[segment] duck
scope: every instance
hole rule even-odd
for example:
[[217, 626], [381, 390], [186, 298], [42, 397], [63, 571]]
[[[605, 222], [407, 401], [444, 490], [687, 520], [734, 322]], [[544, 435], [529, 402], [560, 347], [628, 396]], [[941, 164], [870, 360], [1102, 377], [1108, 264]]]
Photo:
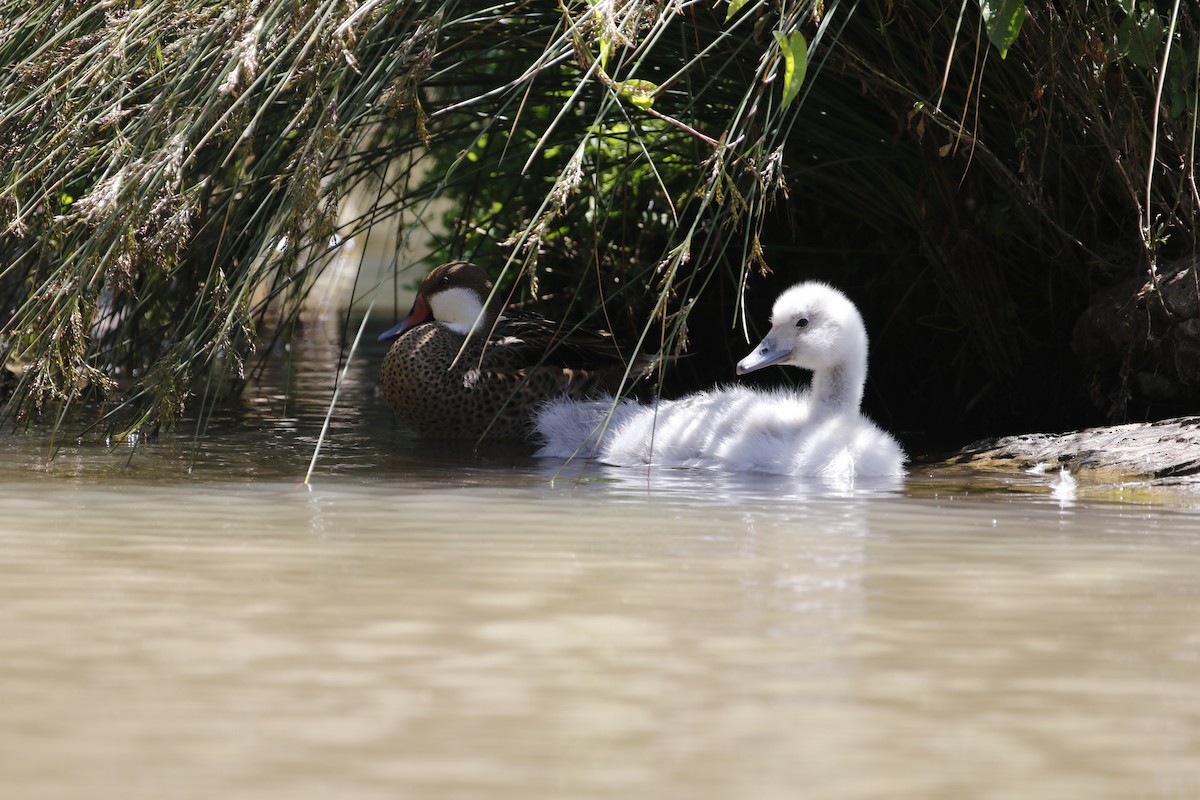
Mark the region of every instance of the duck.
[[805, 389], [756, 389], [739, 383], [644, 405], [628, 399], [575, 400], [557, 397], [543, 404], [534, 415], [535, 436], [539, 441], [538, 457], [566, 459], [583, 456], [616, 467], [647, 466], [706, 468], [734, 472], [781, 474], [845, 484], [867, 477], [901, 478], [907, 457], [897, 440], [860, 413], [867, 371], [868, 336], [859, 310], [842, 292], [822, 282], [808, 281], [787, 288], [773, 304], [769, 333], [735, 368], [739, 376], [778, 364], [812, 370], [811, 385]]
[[579, 398], [619, 392], [628, 376], [640, 379], [651, 367], [647, 359], [630, 360], [607, 331], [567, 327], [535, 313], [506, 308], [502, 297], [493, 296], [494, 283], [482, 267], [460, 259], [433, 268], [421, 283], [409, 314], [399, 323], [379, 336], [379, 340], [392, 342], [380, 366], [384, 398], [396, 417], [413, 432], [431, 437], [527, 438], [532, 410], [548, 397]]

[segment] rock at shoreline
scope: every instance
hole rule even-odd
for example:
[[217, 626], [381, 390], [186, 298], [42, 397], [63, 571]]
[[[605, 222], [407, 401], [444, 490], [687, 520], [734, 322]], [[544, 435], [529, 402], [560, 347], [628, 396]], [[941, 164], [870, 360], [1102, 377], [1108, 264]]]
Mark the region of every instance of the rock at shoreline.
[[966, 465], [985, 469], [1027, 470], [1042, 464], [1049, 469], [1065, 468], [1072, 473], [1092, 473], [1106, 478], [1145, 479], [1186, 479], [1188, 483], [1200, 481], [1200, 417], [1191, 416], [1146, 423], [1138, 423], [1089, 429], [1063, 434], [1031, 434], [988, 439], [968, 446], [939, 463], [946, 465]]

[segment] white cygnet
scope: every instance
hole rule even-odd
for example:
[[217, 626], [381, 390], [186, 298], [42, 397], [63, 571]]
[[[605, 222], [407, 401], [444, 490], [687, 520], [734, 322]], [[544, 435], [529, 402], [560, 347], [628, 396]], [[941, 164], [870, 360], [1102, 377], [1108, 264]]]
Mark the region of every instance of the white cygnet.
[[813, 370], [812, 386], [805, 390], [782, 389], [758, 390], [736, 384], [644, 406], [631, 401], [554, 399], [543, 405], [534, 418], [536, 436], [542, 441], [539, 456], [560, 458], [587, 457], [615, 466], [657, 465], [782, 474], [814, 478], [845, 484], [859, 477], [897, 477], [903, 475], [905, 455], [896, 440], [860, 413], [867, 366], [868, 339], [859, 311], [843, 293], [821, 282], [804, 282], [787, 289], [774, 303], [770, 331], [758, 346], [736, 366], [739, 375], [779, 363]]

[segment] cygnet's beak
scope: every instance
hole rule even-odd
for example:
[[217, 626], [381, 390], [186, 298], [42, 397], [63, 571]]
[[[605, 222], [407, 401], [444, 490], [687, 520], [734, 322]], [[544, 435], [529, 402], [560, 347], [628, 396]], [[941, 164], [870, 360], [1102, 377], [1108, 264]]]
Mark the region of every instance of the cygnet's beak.
[[739, 375], [754, 371], [765, 367], [783, 362], [793, 353], [790, 348], [778, 347], [769, 334], [754, 350], [737, 364], [736, 371]]

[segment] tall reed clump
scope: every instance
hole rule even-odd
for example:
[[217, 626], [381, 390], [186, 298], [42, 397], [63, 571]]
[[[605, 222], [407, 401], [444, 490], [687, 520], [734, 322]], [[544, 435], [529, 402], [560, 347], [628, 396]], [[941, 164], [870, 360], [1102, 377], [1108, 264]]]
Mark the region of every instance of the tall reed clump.
[[268, 308], [290, 317], [334, 240], [337, 199], [418, 141], [421, 118], [415, 88], [432, 59], [440, 22], [435, 15], [417, 14], [413, 4], [373, 4], [355, 11], [342, 2], [148, 0], [107, 3], [46, 2], [34, 4], [4, 0], [0, 127], [0, 253], [0, 283], [9, 416], [60, 415], [79, 400], [102, 401], [106, 429], [121, 432], [174, 421], [196, 392], [203, 396], [225, 377], [238, 377]]
[[[596, 321], [632, 335], [644, 350], [677, 349], [708, 332], [736, 353], [735, 329], [761, 321], [765, 293], [745, 290], [833, 265], [889, 328], [873, 364], [912, 418], [966, 406], [1026, 368], [1062, 357], [1040, 331], [1059, 333], [1090, 288], [1127, 262], [1144, 269], [1196, 242], [1194, 171], [1198, 11], [1177, 1], [1165, 14], [1141, 3], [1059, 4], [1013, 0], [966, 0], [949, 12], [942, 3], [872, 4], [831, 1], [503, 0], [484, 5], [445, 0], [131, 0], [97, 4], [0, 0], [0, 171], [0, 295], [7, 413], [22, 419], [98, 399], [104, 426], [120, 431], [168, 422], [242, 372], [245, 357], [265, 329], [286, 334], [304, 296], [341, 242], [383, 222], [405, 233], [425, 223], [431, 198], [454, 200], [442, 246], [448, 256], [475, 258], [563, 316]], [[339, 225], [338, 205], [355, 188], [379, 198], [357, 219]], [[941, 351], [915, 380], [910, 350]], [[999, 404], [1022, 405], [1001, 387]]]

